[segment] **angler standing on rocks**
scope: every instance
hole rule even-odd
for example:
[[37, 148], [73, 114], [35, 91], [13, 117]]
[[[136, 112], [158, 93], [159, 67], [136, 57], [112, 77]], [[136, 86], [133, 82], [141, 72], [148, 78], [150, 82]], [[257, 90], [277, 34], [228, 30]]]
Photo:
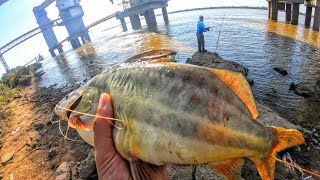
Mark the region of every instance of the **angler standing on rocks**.
[[199, 20], [197, 26], [197, 32], [196, 32], [198, 43], [198, 51], [201, 52], [205, 53], [207, 51], [204, 46], [205, 46], [205, 43], [204, 36], [203, 32], [210, 31], [210, 29], [205, 27], [203, 21], [204, 19], [202, 15], [199, 18]]

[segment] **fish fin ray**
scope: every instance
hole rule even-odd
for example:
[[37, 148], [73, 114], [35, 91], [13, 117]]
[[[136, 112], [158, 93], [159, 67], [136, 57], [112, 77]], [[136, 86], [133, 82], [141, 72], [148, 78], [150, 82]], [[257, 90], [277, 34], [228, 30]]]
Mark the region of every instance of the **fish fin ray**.
[[236, 180], [241, 178], [241, 168], [244, 162], [244, 159], [242, 158], [238, 158], [240, 159], [233, 159], [220, 162], [214, 162], [209, 164], [217, 173], [225, 177], [226, 179], [231, 180]]
[[132, 173], [133, 179], [137, 180], [141, 179], [148, 180], [162, 180], [169, 179], [168, 174], [167, 167], [166, 165], [158, 166], [147, 163], [138, 159], [136, 160], [130, 160], [130, 168]]
[[305, 140], [301, 133], [297, 130], [293, 129], [287, 129], [279, 127], [270, 127], [276, 132], [277, 140], [277, 141], [269, 154], [267, 158], [261, 160], [261, 158], [252, 158], [256, 165], [259, 173], [262, 179], [263, 180], [267, 180], [274, 179], [275, 159], [277, 151], [278, 152], [291, 147], [298, 145], [303, 144]]
[[252, 116], [253, 119], [258, 119], [256, 118], [260, 115], [259, 114], [252, 92], [250, 86], [245, 78], [241, 73], [233, 71], [227, 70], [208, 68], [209, 71], [218, 78], [226, 84], [240, 99], [245, 105], [249, 111]]
[[72, 128], [83, 130], [89, 130], [90, 128], [85, 125], [80, 119], [78, 116], [75, 116], [71, 118], [70, 119], [68, 122], [68, 126], [70, 126]]

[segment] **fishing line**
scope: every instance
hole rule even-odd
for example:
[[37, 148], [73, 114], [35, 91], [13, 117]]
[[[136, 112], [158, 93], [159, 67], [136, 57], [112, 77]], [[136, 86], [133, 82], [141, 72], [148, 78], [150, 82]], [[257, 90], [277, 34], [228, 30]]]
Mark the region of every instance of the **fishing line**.
[[279, 160], [276, 156], [275, 159], [275, 160], [282, 163], [290, 166], [296, 168], [296, 169], [301, 170], [308, 173], [318, 177], [320, 177], [320, 174], [317, 174], [313, 172], [306, 169], [305, 169], [293, 164], [286, 161], [284, 161], [280, 159]]
[[222, 28], [225, 17], [226, 13], [225, 13], [221, 24], [219, 33], [217, 42], [215, 52], [217, 52], [217, 49], [219, 41]]
[[[57, 105], [56, 106], [57, 108], [68, 111], [78, 114], [83, 115], [85, 115], [96, 118], [96, 117], [108, 120], [108, 122], [116, 128], [119, 129], [124, 129], [126, 127], [126, 123], [122, 120], [114, 118], [101, 116], [97, 115], [89, 114], [90, 113], [85, 113], [73, 110], [66, 108], [61, 107]], [[112, 120], [117, 121], [121, 123], [122, 125], [123, 126], [118, 126], [111, 121]]]

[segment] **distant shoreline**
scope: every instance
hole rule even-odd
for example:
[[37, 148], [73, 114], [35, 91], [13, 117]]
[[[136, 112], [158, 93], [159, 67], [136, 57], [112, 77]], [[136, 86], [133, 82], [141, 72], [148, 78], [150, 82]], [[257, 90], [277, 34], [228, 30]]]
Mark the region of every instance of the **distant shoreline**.
[[242, 6], [223, 6], [221, 7], [212, 7], [196, 8], [190, 9], [180, 10], [176, 11], [168, 12], [168, 14], [172, 14], [177, 13], [191, 11], [203, 10], [214, 9], [232, 9], [230, 8], [239, 9], [253, 9], [268, 10], [268, 7], [258, 7]]
[[[252, 6], [254, 7], [248, 6], [222, 6], [220, 7], [211, 7], [197, 8], [181, 10], [176, 11], [168, 12], [168, 14], [173, 14], [183, 12], [194, 11], [201, 10], [218, 9], [253, 9], [268, 10], [268, 7], [260, 6], [262, 7], [256, 7]], [[305, 16], [306, 14], [302, 12], [299, 12], [299, 15], [303, 15]], [[285, 12], [284, 10], [280, 10], [278, 11]], [[314, 15], [311, 16], [314, 17]]]

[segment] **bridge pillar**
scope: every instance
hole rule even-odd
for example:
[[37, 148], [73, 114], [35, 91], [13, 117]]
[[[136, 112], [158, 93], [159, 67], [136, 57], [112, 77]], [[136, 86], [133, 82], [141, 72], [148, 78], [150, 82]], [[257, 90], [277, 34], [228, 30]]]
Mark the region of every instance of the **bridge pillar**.
[[59, 53], [63, 53], [64, 52], [61, 46], [60, 48], [59, 46], [58, 51]]
[[168, 15], [166, 7], [162, 7], [162, 12], [165, 23], [168, 23], [169, 21]]
[[35, 7], [34, 9], [33, 7], [33, 12], [37, 21], [38, 24], [42, 32], [42, 34], [46, 42], [49, 49], [49, 51], [53, 57], [55, 56], [54, 49], [56, 49], [56, 47], [60, 47], [60, 46], [53, 30], [53, 26], [51, 20], [48, 18], [47, 13], [45, 10], [40, 7]]
[[144, 12], [145, 19], [147, 24], [148, 28], [151, 28], [157, 25], [157, 23], [155, 15], [154, 10], [148, 10]]
[[308, 7], [307, 5], [306, 9], [305, 22], [305, 27], [310, 27], [312, 12], [312, 7]]
[[127, 27], [126, 23], [124, 18], [121, 18], [120, 20], [122, 28], [124, 32], [128, 30]]
[[286, 17], [285, 21], [288, 23], [290, 23], [292, 14], [291, 11], [292, 7], [290, 3], [286, 3]]
[[81, 47], [81, 46], [80, 42], [78, 38], [74, 38], [70, 40], [71, 45], [73, 49], [77, 49], [77, 48]]
[[268, 18], [270, 21], [271, 17], [271, 12], [272, 6], [271, 5], [271, 1], [268, 1]]
[[59, 10], [59, 14], [62, 20], [63, 21], [59, 24], [65, 26], [69, 35], [70, 42], [73, 48], [75, 49], [81, 47], [81, 44], [79, 40], [79, 36], [82, 40], [82, 36], [86, 36], [83, 39], [86, 44], [86, 40], [90, 40], [90, 38], [88, 34], [88, 31], [84, 25], [82, 18], [84, 15], [84, 13], [79, 1], [80, 0], [56, 0], [56, 5]]
[[133, 14], [129, 16], [131, 23], [132, 29], [141, 29], [141, 24], [140, 20], [139, 15], [135, 14]]
[[278, 17], [278, 0], [271, 0], [271, 20], [276, 21], [277, 21]]
[[315, 9], [314, 19], [313, 26], [313, 30], [315, 31], [319, 31], [320, 19], [320, 7], [316, 6]]
[[293, 3], [292, 13], [292, 17], [291, 24], [296, 25], [298, 24], [299, 16], [299, 10], [300, 4], [298, 3]]
[[50, 50], [49, 51], [52, 57], [55, 57], [56, 55], [54, 51], [54, 49]]

